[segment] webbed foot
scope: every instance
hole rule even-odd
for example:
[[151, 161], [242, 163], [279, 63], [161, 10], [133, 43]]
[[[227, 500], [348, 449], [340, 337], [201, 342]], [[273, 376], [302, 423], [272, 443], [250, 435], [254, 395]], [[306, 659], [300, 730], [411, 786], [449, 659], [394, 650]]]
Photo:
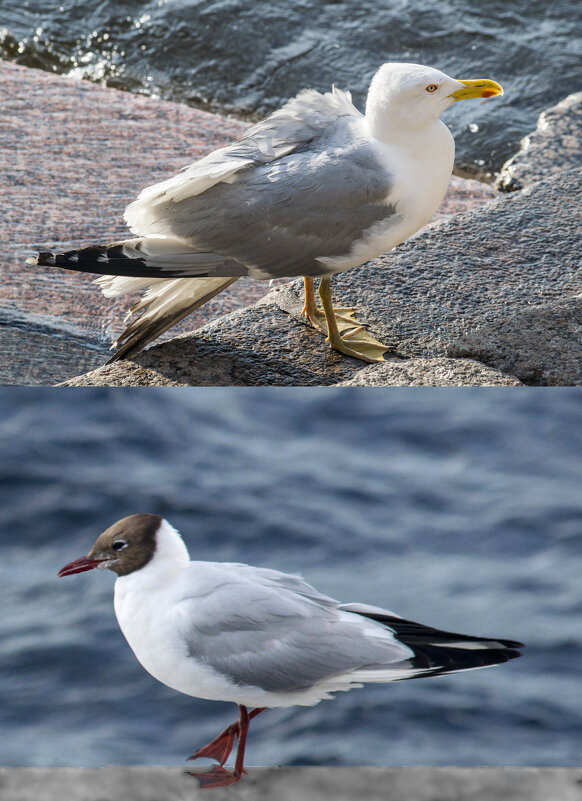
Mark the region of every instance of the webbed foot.
[[322, 278], [320, 282], [319, 291], [323, 306], [323, 312], [316, 308], [313, 284], [313, 279], [305, 278], [305, 305], [303, 311], [317, 328], [327, 334], [327, 340], [332, 348], [346, 355], [371, 363], [384, 361], [383, 354], [390, 349], [374, 337], [355, 317], [356, 309], [352, 308], [334, 308], [332, 304], [332, 296], [330, 284], [331, 278]]
[[215, 765], [210, 770], [203, 772], [186, 771], [187, 775], [197, 779], [201, 788], [205, 789], [228, 786], [241, 780], [246, 771], [244, 769], [239, 772], [236, 769], [232, 771], [228, 770], [221, 765]]

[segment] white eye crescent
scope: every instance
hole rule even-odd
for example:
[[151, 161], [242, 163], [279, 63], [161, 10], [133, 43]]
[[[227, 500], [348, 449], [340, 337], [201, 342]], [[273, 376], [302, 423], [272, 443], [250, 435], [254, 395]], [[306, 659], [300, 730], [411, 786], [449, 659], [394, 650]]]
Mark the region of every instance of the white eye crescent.
[[430, 84], [424, 89], [429, 93], [433, 93], [437, 91], [439, 87], [435, 84]]
[[112, 546], [113, 550], [119, 551], [123, 550], [128, 547], [128, 545], [127, 541], [121, 539], [116, 541], [115, 541]]

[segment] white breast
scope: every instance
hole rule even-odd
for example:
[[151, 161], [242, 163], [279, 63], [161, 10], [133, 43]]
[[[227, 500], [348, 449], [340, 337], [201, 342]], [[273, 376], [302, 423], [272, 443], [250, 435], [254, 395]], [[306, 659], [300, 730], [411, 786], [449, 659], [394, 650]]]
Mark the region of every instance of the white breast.
[[140, 586], [140, 571], [117, 579], [115, 586], [114, 606], [118, 622], [127, 641], [139, 662], [158, 681], [184, 694], [211, 699], [223, 699], [225, 688], [218, 686], [221, 682], [216, 672], [189, 656], [185, 638], [181, 634], [184, 623], [181, 619], [180, 604], [176, 602], [175, 591], [176, 584], [172, 582], [167, 589], [158, 588], [154, 595], [147, 586]]
[[192, 599], [176, 604], [176, 595], [180, 593], [180, 578], [166, 591], [157, 591], [153, 598], [150, 589], [142, 584], [139, 571], [124, 577], [118, 578], [115, 585], [114, 606], [119, 625], [127, 641], [139, 662], [155, 679], [175, 690], [187, 695], [211, 700], [230, 701], [251, 707], [270, 706], [312, 705], [329, 696], [329, 691], [350, 689], [351, 682], [344, 678], [338, 679], [337, 684], [332, 680], [305, 690], [275, 693], [265, 691], [257, 687], [241, 686], [188, 654], [186, 639], [181, 633], [187, 631], [192, 609]]
[[396, 208], [396, 215], [373, 225], [354, 243], [349, 253], [339, 257], [324, 257], [317, 259], [332, 274], [352, 268], [391, 250], [414, 234], [429, 221], [442, 202], [450, 181], [454, 160], [454, 140], [447, 126], [438, 119], [433, 126], [399, 145], [376, 142], [377, 154], [385, 169], [394, 176], [394, 185], [385, 203]]

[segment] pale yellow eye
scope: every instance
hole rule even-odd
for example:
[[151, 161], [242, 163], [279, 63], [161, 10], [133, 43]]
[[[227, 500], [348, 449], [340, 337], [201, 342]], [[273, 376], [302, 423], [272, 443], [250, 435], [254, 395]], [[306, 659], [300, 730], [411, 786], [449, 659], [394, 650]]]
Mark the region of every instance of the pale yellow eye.
[[429, 93], [434, 93], [439, 88], [438, 85], [434, 84], [430, 84], [426, 87], [426, 91]]

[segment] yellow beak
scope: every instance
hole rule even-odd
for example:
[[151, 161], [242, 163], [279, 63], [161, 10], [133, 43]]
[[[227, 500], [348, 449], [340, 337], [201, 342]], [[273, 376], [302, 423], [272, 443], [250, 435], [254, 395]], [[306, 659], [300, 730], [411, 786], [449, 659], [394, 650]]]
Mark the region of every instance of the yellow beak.
[[465, 88], [457, 90], [450, 95], [455, 101], [464, 99], [479, 98], [486, 98], [498, 95], [503, 95], [503, 89], [500, 84], [492, 80], [484, 79], [476, 80], [463, 80], [459, 81]]

